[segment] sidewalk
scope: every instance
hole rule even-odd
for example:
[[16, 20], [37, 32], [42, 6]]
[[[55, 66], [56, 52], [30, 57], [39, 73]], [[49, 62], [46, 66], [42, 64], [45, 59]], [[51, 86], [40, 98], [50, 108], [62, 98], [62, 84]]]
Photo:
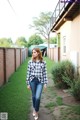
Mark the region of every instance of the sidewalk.
[[[50, 102], [49, 98], [48, 100], [48, 95], [47, 91], [48, 87], [52, 86], [53, 85], [53, 81], [51, 80], [50, 79], [46, 90], [46, 91], [43, 90], [41, 101], [39, 113], [39, 119], [37, 120], [55, 120], [53, 117], [53, 116], [49, 109], [48, 109], [44, 106]], [[34, 120], [34, 117], [32, 115], [32, 107], [31, 110], [29, 117], [31, 118], [28, 120]], [[32, 104], [32, 103], [31, 102], [31, 104]]]

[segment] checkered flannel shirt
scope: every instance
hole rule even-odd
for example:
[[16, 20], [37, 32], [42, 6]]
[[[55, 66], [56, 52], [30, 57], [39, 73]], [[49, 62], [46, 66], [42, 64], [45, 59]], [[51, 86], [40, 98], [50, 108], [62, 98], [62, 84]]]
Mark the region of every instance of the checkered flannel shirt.
[[27, 75], [26, 82], [28, 86], [30, 84], [28, 83], [34, 79], [34, 77], [37, 77], [40, 82], [44, 84], [47, 84], [48, 82], [47, 74], [46, 61], [41, 61], [43, 62], [37, 61], [35, 62], [31, 60], [28, 62]]

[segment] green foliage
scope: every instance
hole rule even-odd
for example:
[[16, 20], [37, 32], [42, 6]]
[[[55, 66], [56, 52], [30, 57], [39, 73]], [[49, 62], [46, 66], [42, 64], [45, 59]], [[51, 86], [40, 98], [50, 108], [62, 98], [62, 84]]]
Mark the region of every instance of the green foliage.
[[9, 120], [29, 120], [30, 106], [30, 92], [31, 91], [27, 90], [27, 86], [25, 81], [26, 79], [26, 72], [27, 64], [29, 59], [27, 57], [27, 59], [18, 69], [10, 78], [8, 82], [0, 88], [0, 112], [8, 112], [8, 114]]
[[11, 39], [11, 38], [6, 39], [8, 38], [0, 38], [0, 47], [11, 47], [11, 46], [13, 43]]
[[47, 63], [47, 71], [49, 75], [51, 75], [52, 65], [55, 64], [54, 61], [47, 57], [44, 57], [44, 59]]
[[36, 30], [38, 34], [42, 35], [47, 41], [49, 44], [49, 40], [50, 34], [49, 25], [52, 14], [52, 12], [44, 12], [46, 13], [42, 12], [41, 12], [38, 18], [36, 16], [33, 20], [33, 25], [30, 25], [31, 29], [32, 27], [36, 29], [34, 30]]
[[70, 61], [63, 61], [61, 62], [55, 63], [53, 66], [52, 70], [52, 74], [53, 80], [55, 84], [58, 88], [66, 88], [70, 87], [70, 90], [71, 94], [76, 98], [74, 99], [80, 100], [80, 76], [78, 76], [73, 65]]
[[74, 84], [71, 85], [71, 92], [73, 96], [74, 96], [76, 100], [80, 100], [80, 76], [76, 79], [74, 79]]
[[10, 44], [14, 44], [13, 43], [11, 39], [12, 38], [7, 39], [7, 40]]
[[75, 113], [78, 115], [80, 115], [80, 105], [78, 106], [72, 106], [72, 109], [74, 112]]
[[53, 107], [63, 105], [63, 102], [62, 97], [58, 96], [56, 97], [56, 101], [52, 102], [49, 102], [49, 103], [45, 105], [45, 107], [50, 109], [51, 108], [55, 108]]
[[20, 48], [22, 46], [27, 47], [27, 42], [25, 38], [26, 37], [20, 37], [16, 40], [15, 44], [19, 46]]
[[54, 102], [49, 102], [49, 103], [45, 105], [45, 107], [50, 109], [51, 107], [55, 107], [56, 105], [56, 103]]
[[57, 106], [58, 105], [60, 105], [58, 106], [63, 105], [63, 101], [62, 97], [58, 96], [56, 99]]
[[73, 81], [74, 77], [75, 70], [73, 65], [70, 61], [66, 60], [66, 61], [59, 62], [54, 64], [52, 70], [52, 74], [53, 80], [57, 87], [64, 88], [70, 87], [70, 86], [69, 82]]
[[60, 34], [58, 34], [58, 47], [60, 47]]
[[29, 39], [28, 43], [28, 47], [30, 47], [32, 45], [38, 45], [43, 43], [43, 41], [39, 35], [33, 34], [35, 35], [32, 35]]
[[51, 38], [50, 39], [50, 43], [52, 44], [56, 44], [57, 42], [57, 38], [55, 37]]
[[45, 12], [47, 13], [41, 12], [38, 18], [36, 17], [34, 17], [33, 21], [33, 25], [31, 25], [31, 27], [35, 27], [37, 30], [41, 32], [41, 30], [48, 30], [45, 28], [47, 28], [50, 21], [50, 20], [52, 13], [53, 12]]

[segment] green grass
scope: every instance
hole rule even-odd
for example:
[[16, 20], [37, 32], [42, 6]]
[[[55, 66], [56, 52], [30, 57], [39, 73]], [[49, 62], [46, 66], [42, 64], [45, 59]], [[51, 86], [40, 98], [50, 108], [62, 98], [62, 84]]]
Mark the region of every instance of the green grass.
[[67, 106], [67, 108], [63, 108], [61, 111], [61, 119], [59, 120], [65, 120], [63, 119], [68, 120], [80, 120], [80, 105], [78, 106]]
[[[8, 119], [11, 120], [29, 120], [28, 116], [31, 108], [30, 109], [31, 105], [30, 104], [31, 92], [27, 89], [26, 80], [27, 65], [28, 61], [31, 58], [27, 58], [27, 59], [17, 70], [10, 78], [7, 83], [0, 88], [0, 112], [7, 112], [8, 114]], [[49, 74], [50, 74], [51, 66], [52, 68], [51, 64], [54, 62], [52, 61], [48, 58], [45, 58], [44, 56], [44, 60], [46, 60], [47, 64], [47, 69]]]
[[51, 75], [52, 68], [54, 64], [54, 61], [47, 57], [44, 57], [45, 62], [46, 60], [47, 66], [47, 74], [49, 79], [52, 79], [52, 73]]
[[72, 106], [72, 109], [75, 113], [76, 114], [80, 115], [80, 105], [78, 106], [77, 104], [76, 106]]
[[29, 57], [17, 70], [10, 78], [8, 82], [3, 86], [0, 89], [0, 112], [8, 112], [8, 114], [9, 120], [29, 120], [28, 117], [28, 115], [30, 111], [30, 92], [31, 91], [27, 90], [26, 79], [26, 77], [27, 63], [29, 59]]
[[56, 105], [56, 103], [54, 102], [50, 102], [44, 106], [49, 109], [52, 107], [55, 107]]
[[[0, 112], [8, 112], [9, 119], [7, 120], [29, 120], [29, 115], [31, 107], [31, 101], [30, 103], [31, 96], [31, 92], [27, 89], [26, 80], [27, 65], [28, 61], [31, 58], [28, 58], [17, 70], [10, 78], [8, 82], [3, 86], [0, 89]], [[80, 118], [80, 104], [79, 106], [75, 105], [76, 106], [71, 106], [67, 109], [64, 109], [60, 112], [62, 113], [61, 115], [61, 119], [59, 120], [79, 120]], [[47, 93], [44, 93], [49, 95], [49, 98], [53, 99], [52, 100], [52, 101], [51, 101], [46, 105], [44, 106], [47, 108], [52, 109], [53, 107], [53, 109], [57, 106], [59, 106], [63, 104], [63, 101], [61, 97], [57, 96], [57, 94], [53, 86], [49, 86], [47, 89]], [[44, 57], [44, 60], [46, 60], [47, 64], [48, 77], [51, 73], [51, 70], [54, 63], [53, 61], [46, 57]], [[79, 116], [77, 117], [73, 116], [73, 114], [75, 115], [75, 114]], [[70, 113], [72, 116], [69, 118]], [[55, 98], [55, 101], [53, 101], [54, 100]]]
[[60, 105], [58, 106], [63, 105], [63, 102], [62, 97], [58, 96], [57, 95], [56, 101], [57, 105]]
[[45, 62], [46, 60], [47, 66], [47, 70], [48, 74], [51, 74], [51, 71], [54, 63], [53, 60], [49, 59], [48, 57], [44, 57]]
[[[49, 109], [54, 108], [54, 107], [63, 105], [62, 97], [57, 96], [55, 101], [51, 102], [49, 102], [49, 103], [44, 106]], [[52, 93], [54, 94], [54, 92]], [[54, 96], [55, 96], [56, 95], [54, 95]]]

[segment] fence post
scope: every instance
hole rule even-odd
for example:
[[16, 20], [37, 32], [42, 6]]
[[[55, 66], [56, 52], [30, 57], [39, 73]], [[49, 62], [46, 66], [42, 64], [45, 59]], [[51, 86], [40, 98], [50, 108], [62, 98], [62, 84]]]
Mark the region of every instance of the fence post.
[[16, 70], [16, 48], [14, 48], [14, 60], [15, 72]]
[[21, 54], [22, 56], [21, 51], [21, 47], [20, 49], [20, 65], [22, 64], [22, 60], [21, 59], [22, 57]]
[[4, 85], [6, 82], [6, 48], [3, 48], [3, 60], [4, 72]]

